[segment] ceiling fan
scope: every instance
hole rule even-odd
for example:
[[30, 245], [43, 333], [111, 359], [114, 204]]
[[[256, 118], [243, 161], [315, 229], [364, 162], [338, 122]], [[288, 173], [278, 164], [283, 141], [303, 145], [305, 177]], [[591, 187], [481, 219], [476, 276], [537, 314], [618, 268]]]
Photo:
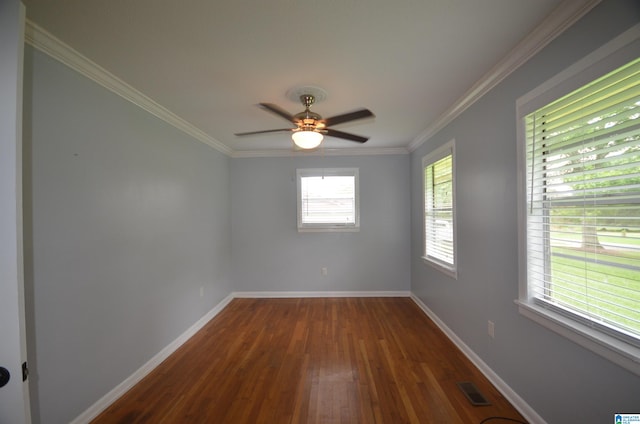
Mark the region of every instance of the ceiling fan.
[[292, 115], [275, 104], [267, 103], [259, 103], [260, 107], [283, 118], [296, 126], [293, 128], [287, 128], [237, 133], [236, 136], [242, 136], [266, 133], [290, 131], [294, 142], [297, 146], [303, 149], [312, 149], [320, 145], [324, 135], [344, 139], [355, 142], [364, 143], [369, 138], [333, 129], [328, 127], [348, 122], [374, 116], [374, 114], [368, 109], [361, 109], [327, 118], [323, 118], [317, 113], [310, 111], [310, 107], [314, 104], [316, 97], [312, 94], [301, 94], [300, 100], [305, 108], [303, 112]]

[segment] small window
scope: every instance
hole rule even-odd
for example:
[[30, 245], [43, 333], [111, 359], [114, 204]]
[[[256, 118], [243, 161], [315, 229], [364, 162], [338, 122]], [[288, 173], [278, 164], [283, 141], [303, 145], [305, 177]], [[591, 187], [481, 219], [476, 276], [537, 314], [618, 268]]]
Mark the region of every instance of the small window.
[[335, 168], [331, 169], [297, 169], [298, 207], [298, 231], [359, 231], [359, 225], [358, 169], [354, 168]]
[[455, 189], [454, 168], [454, 140], [439, 149], [423, 158], [424, 188], [424, 260], [442, 269], [447, 273], [455, 277], [456, 267], [454, 193]]
[[[569, 77], [559, 78], [548, 88], [518, 104], [520, 120], [520, 163], [522, 175], [520, 221], [522, 270], [519, 303], [523, 314], [638, 374], [640, 357], [640, 59], [635, 59], [616, 69], [606, 69], [614, 65], [612, 60], [605, 59], [589, 66]], [[568, 93], [560, 91], [555, 99], [547, 100], [554, 87], [564, 86], [576, 88]], [[606, 70], [585, 83], [584, 74], [593, 75], [603, 65]], [[539, 98], [544, 98], [547, 102], [540, 105]]]

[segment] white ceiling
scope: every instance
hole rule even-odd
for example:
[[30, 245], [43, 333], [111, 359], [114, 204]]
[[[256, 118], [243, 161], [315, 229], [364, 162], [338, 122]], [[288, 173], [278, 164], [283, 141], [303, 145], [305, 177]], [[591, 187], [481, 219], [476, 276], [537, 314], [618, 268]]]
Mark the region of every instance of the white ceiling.
[[290, 134], [280, 133], [240, 138], [233, 135], [237, 132], [290, 127], [286, 121], [257, 107], [258, 102], [275, 103], [293, 114], [302, 110], [302, 105], [287, 98], [287, 91], [298, 85], [315, 85], [327, 91], [328, 97], [311, 109], [326, 117], [366, 107], [375, 113], [375, 118], [338, 125], [336, 129], [370, 137], [368, 143], [360, 144], [328, 137], [323, 144], [326, 148], [360, 149], [363, 153], [384, 148], [405, 148], [416, 142], [426, 130], [463, 97], [561, 4], [560, 0], [305, 0], [101, 0], [23, 0], [27, 9], [27, 18], [131, 86], [235, 152], [291, 149]]

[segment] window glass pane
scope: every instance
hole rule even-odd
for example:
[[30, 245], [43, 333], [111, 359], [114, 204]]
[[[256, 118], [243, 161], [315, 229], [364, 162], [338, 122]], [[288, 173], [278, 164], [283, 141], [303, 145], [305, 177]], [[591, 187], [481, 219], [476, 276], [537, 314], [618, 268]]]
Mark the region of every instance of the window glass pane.
[[336, 224], [340, 223], [347, 224], [355, 224], [355, 176], [318, 176], [316, 177], [302, 177], [301, 182], [301, 199], [302, 203], [301, 210], [302, 222], [306, 224], [329, 223]]
[[640, 63], [639, 59], [526, 116], [528, 213], [527, 226], [528, 283], [531, 295], [543, 304], [570, 315], [575, 319], [625, 340], [640, 341]]
[[297, 202], [298, 230], [303, 232], [328, 231], [359, 231], [358, 168], [320, 168], [316, 169], [297, 169]]
[[425, 258], [452, 270], [455, 264], [454, 243], [453, 183], [453, 154], [449, 153], [444, 156], [436, 156], [437, 160], [429, 162], [428, 157], [425, 161], [424, 174], [424, 187], [425, 191], [424, 198], [425, 204], [424, 216], [425, 222]]

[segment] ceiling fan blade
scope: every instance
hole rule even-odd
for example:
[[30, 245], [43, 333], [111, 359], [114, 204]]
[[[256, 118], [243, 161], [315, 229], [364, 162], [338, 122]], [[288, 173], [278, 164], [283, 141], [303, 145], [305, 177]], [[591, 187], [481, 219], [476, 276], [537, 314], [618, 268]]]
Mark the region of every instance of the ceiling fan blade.
[[351, 121], [375, 116], [370, 110], [366, 109], [360, 109], [355, 111], [331, 117], [325, 119], [324, 122], [327, 127]]
[[296, 123], [294, 116], [289, 113], [275, 104], [267, 103], [259, 103], [259, 106], [266, 110], [271, 112], [285, 119], [290, 122], [295, 123]]
[[248, 132], [236, 133], [233, 135], [238, 136], [242, 136], [258, 134], [267, 133], [279, 132], [288, 131], [292, 131], [293, 129], [288, 128], [286, 129], [281, 129], [265, 130]]
[[332, 129], [326, 129], [322, 131], [328, 136], [346, 139], [352, 141], [363, 143], [367, 141], [369, 137], [365, 137], [357, 135], [336, 130]]

